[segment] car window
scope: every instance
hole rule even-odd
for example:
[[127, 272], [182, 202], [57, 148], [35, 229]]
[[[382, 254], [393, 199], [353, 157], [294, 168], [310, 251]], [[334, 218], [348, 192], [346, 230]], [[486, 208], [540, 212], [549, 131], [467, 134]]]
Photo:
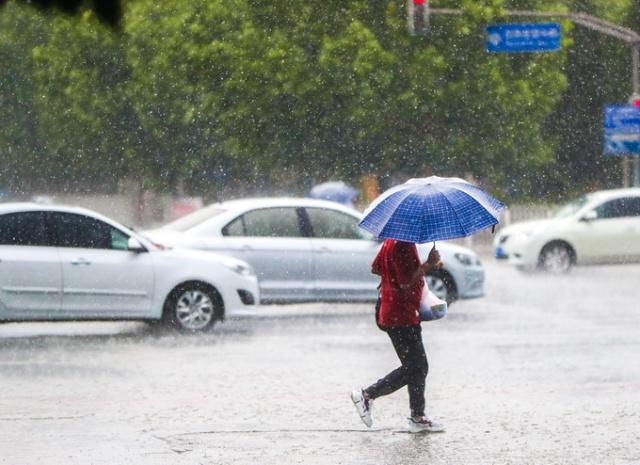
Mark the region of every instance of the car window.
[[631, 197], [627, 199], [625, 211], [626, 210], [627, 215], [624, 216], [631, 216], [640, 217], [640, 197]]
[[210, 219], [227, 211], [214, 204], [196, 211], [180, 218], [164, 226], [163, 229], [174, 231], [183, 232], [187, 231], [197, 226], [202, 224]]
[[319, 238], [350, 239], [371, 239], [374, 237], [358, 227], [358, 219], [350, 215], [340, 212], [328, 209], [316, 208], [307, 208], [306, 210], [313, 232], [313, 236]]
[[111, 249], [120, 250], [128, 250], [128, 244], [129, 236], [123, 232], [110, 226], [111, 244]]
[[626, 197], [609, 201], [602, 204], [595, 209], [599, 218], [612, 218], [629, 217], [640, 216], [640, 197]]
[[588, 202], [589, 196], [585, 195], [567, 204], [563, 207], [557, 212], [556, 217], [561, 218], [569, 217], [578, 211]]
[[276, 237], [300, 237], [304, 235], [301, 232], [299, 218], [296, 208], [284, 207], [277, 208], [268, 208], [251, 211], [244, 214], [242, 216], [231, 222], [223, 229], [223, 235], [228, 236]]
[[76, 214], [64, 213], [54, 213], [52, 217], [53, 226], [56, 233], [58, 247], [86, 248], [103, 249], [128, 250], [128, 235], [108, 224], [94, 218]]
[[243, 218], [244, 217], [240, 216], [223, 228], [222, 233], [225, 236], [245, 236], [244, 229], [244, 223]]
[[45, 227], [44, 214], [41, 212], [23, 212], [19, 213], [15, 213], [0, 215], [0, 245], [39, 246], [51, 245], [48, 241]]

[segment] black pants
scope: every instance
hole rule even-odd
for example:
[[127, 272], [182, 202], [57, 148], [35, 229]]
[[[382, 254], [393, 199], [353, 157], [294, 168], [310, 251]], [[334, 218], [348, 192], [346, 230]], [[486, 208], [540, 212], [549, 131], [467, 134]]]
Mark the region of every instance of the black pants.
[[402, 365], [364, 390], [368, 395], [372, 399], [392, 393], [406, 385], [408, 389], [410, 401], [411, 415], [415, 417], [423, 416], [425, 412], [425, 382], [428, 371], [428, 363], [422, 340], [421, 329], [420, 325], [395, 328], [390, 328], [386, 330]]

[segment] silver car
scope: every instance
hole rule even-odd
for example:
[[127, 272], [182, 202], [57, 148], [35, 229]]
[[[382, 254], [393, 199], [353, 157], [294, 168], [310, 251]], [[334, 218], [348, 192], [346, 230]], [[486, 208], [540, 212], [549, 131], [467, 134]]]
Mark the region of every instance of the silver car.
[[[333, 202], [303, 198], [260, 198], [235, 200], [214, 204], [181, 218], [158, 229], [144, 232], [152, 241], [165, 246], [177, 246], [222, 252], [248, 262], [255, 270], [258, 276], [262, 302], [345, 301], [370, 301], [376, 299], [379, 278], [371, 273], [370, 266], [382, 243], [358, 227], [361, 216], [360, 212]], [[484, 292], [484, 270], [476, 255], [470, 249], [443, 242], [437, 244], [444, 264], [443, 268], [426, 277], [429, 288], [440, 297], [450, 302], [458, 298], [469, 298], [482, 296]], [[426, 260], [432, 244], [417, 246], [422, 259]]]
[[106, 320], [119, 319], [136, 319], [163, 322], [169, 326], [188, 331], [204, 331], [225, 317], [255, 314], [259, 300], [258, 283], [255, 274], [249, 265], [232, 257], [181, 249], [163, 250], [124, 226], [101, 215], [82, 208], [24, 203], [0, 204], [0, 321]]

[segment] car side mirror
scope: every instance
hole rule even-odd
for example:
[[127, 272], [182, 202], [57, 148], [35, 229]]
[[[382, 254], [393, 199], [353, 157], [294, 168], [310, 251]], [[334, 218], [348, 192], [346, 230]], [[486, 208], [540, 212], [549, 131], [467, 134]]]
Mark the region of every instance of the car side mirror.
[[131, 236], [128, 240], [128, 250], [133, 252], [140, 253], [145, 252], [146, 250], [143, 245], [139, 242], [139, 240]]
[[598, 216], [597, 212], [595, 210], [592, 210], [588, 211], [582, 216], [580, 220], [586, 222], [590, 222], [595, 220], [599, 217]]

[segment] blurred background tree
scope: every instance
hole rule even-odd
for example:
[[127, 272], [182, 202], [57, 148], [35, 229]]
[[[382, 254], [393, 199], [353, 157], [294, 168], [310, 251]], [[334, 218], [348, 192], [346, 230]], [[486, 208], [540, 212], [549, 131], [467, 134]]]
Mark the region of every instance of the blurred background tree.
[[31, 53], [34, 48], [45, 42], [45, 20], [37, 11], [11, 2], [0, 10], [0, 92], [0, 166], [0, 191], [20, 192], [40, 187], [37, 178], [37, 167], [40, 166], [43, 172], [49, 172], [44, 155], [45, 151], [43, 142], [40, 138], [38, 132], [40, 116], [36, 108], [37, 95], [33, 78], [35, 68]]
[[[603, 110], [605, 105], [626, 102], [631, 94], [631, 51], [629, 45], [617, 39], [577, 26], [572, 33], [573, 45], [568, 51], [568, 59], [565, 70], [569, 84], [561, 99], [547, 119], [546, 132], [552, 139], [557, 141], [555, 162], [544, 169], [543, 193], [549, 191], [567, 195], [602, 188], [622, 187], [621, 157], [603, 155]], [[635, 6], [628, 0], [612, 0], [604, 3], [597, 0], [576, 0], [567, 2], [569, 10], [586, 13], [623, 25], [640, 32], [640, 22], [628, 21], [629, 16], [640, 14], [640, 3], [636, 2]]]
[[86, 10], [77, 18], [56, 15], [47, 21], [47, 41], [31, 49], [34, 69], [31, 79], [33, 83], [36, 108], [39, 118], [38, 129], [40, 140], [46, 141], [46, 158], [52, 177], [41, 180], [45, 186], [78, 191], [86, 190], [108, 192], [117, 189], [118, 182], [136, 162], [132, 149], [138, 140], [140, 131], [126, 96], [126, 86], [130, 78], [130, 68], [126, 62], [121, 37], [99, 22], [92, 11]]
[[116, 189], [120, 178], [129, 177], [146, 189], [219, 195], [259, 193], [304, 193], [314, 183], [337, 177], [353, 181], [367, 173], [399, 178], [420, 175], [470, 175], [508, 199], [567, 196], [584, 190], [621, 184], [620, 162], [602, 155], [602, 106], [628, 98], [629, 52], [625, 45], [565, 22], [563, 51], [550, 54], [486, 54], [484, 29], [488, 24], [521, 20], [507, 17], [505, 8], [524, 8], [551, 11], [583, 11], [636, 28], [640, 7], [638, 0], [591, 1], [441, 0], [434, 6], [463, 8], [460, 16], [433, 16], [428, 36], [408, 36], [404, 2], [384, 0], [359, 1], [287, 2], [282, 0], [161, 2], [141, 0], [124, 4], [119, 30], [104, 25], [88, 3], [73, 16], [47, 15], [10, 0], [0, 11], [0, 53], [7, 57], [1, 73], [0, 94], [5, 111], [0, 135], [1, 185], [67, 189]]

